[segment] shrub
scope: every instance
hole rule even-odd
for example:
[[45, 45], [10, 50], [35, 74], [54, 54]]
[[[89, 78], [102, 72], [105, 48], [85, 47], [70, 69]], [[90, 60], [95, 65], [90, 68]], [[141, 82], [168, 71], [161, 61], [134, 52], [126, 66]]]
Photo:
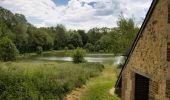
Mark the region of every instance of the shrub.
[[76, 48], [78, 49], [75, 49], [72, 56], [74, 64], [75, 63], [81, 63], [85, 61], [84, 58], [85, 54], [86, 56], [86, 51], [81, 48]]
[[42, 54], [43, 50], [41, 46], [39, 46], [36, 48], [37, 54]]
[[16, 59], [16, 57], [19, 53], [19, 52], [14, 43], [7, 37], [2, 37], [0, 40], [0, 60], [3, 61], [11, 61]]

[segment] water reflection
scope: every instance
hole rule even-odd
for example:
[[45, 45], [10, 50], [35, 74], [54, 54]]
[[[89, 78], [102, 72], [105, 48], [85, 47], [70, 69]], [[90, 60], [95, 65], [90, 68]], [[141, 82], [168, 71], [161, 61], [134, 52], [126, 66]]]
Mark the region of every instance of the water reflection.
[[[112, 54], [89, 54], [85, 57], [83, 58], [88, 62], [98, 62], [103, 63], [118, 64], [122, 64], [124, 61], [124, 57], [122, 56], [116, 56], [116, 57]], [[55, 61], [70, 61], [68, 62], [72, 61], [72, 58], [70, 57], [39, 57], [36, 59], [40, 60], [44, 60]]]

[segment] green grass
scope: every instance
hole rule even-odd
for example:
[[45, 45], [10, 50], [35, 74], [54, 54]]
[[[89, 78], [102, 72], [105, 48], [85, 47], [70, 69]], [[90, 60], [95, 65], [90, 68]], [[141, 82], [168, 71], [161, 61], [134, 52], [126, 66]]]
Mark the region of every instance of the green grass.
[[10, 62], [6, 63], [0, 63], [0, 100], [47, 100], [52, 99], [57, 100], [61, 100], [65, 99], [65, 95], [69, 92], [77, 87], [79, 87], [83, 84], [90, 78], [99, 75], [100, 73], [103, 69], [103, 65], [96, 63], [72, 64], [74, 63], [57, 63], [53, 62], [49, 63], [50, 62], [44, 63], [31, 63], [21, 62], [17, 63], [13, 62]]
[[112, 96], [109, 92], [111, 88], [113, 88], [114, 85], [116, 81], [116, 75], [118, 71], [118, 70], [115, 66], [114, 68], [110, 66], [106, 66], [104, 70], [101, 75], [95, 78], [92, 78], [87, 84], [86, 89], [82, 92], [80, 97], [81, 99], [82, 100], [119, 100], [121, 99], [116, 96]]

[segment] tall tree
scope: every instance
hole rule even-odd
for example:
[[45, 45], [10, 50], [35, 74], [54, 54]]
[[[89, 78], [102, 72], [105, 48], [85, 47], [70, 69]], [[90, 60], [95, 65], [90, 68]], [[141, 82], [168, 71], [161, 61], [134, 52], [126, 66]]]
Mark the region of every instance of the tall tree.
[[84, 30], [79, 30], [77, 31], [79, 35], [80, 35], [82, 39], [83, 45], [84, 47], [88, 42], [88, 37]]
[[71, 35], [71, 39], [70, 43], [76, 48], [78, 47], [82, 47], [83, 46], [82, 37], [77, 33], [75, 33]]
[[67, 39], [66, 31], [65, 27], [62, 25], [57, 25], [56, 29], [55, 27], [56, 34], [55, 32], [56, 36], [55, 34], [54, 47], [54, 49], [63, 49], [67, 43], [68, 37]]

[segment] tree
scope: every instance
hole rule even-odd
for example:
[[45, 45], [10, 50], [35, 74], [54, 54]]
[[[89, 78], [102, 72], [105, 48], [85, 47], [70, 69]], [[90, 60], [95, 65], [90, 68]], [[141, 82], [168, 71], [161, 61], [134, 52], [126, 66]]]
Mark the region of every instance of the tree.
[[28, 42], [28, 38], [27, 29], [28, 28], [27, 21], [24, 15], [19, 14], [15, 14], [14, 17], [14, 19], [12, 23], [13, 23], [13, 26], [11, 28], [12, 32], [16, 35], [15, 36], [13, 39], [15, 44], [20, 52], [20, 53], [24, 53], [26, 51], [26, 47]]
[[98, 42], [96, 44], [96, 50], [104, 50], [104, 52], [109, 52], [111, 49], [111, 38], [107, 35], [104, 36], [100, 38], [102, 39], [98, 40]]
[[56, 34], [55, 32], [56, 36], [55, 34], [54, 47], [54, 49], [57, 49], [55, 50], [60, 49], [64, 49], [64, 48], [67, 43], [68, 37], [67, 39], [66, 31], [65, 27], [62, 25], [57, 25], [57, 27], [55, 29]]
[[89, 43], [93, 44], [93, 45], [101, 38], [102, 34], [100, 33], [100, 29], [98, 28], [92, 28], [94, 29], [90, 29], [87, 34], [89, 39]]
[[76, 33], [75, 33], [71, 35], [70, 43], [76, 48], [78, 47], [82, 47], [83, 45], [82, 39], [80, 35]]
[[95, 47], [90, 43], [88, 43], [85, 45], [85, 49], [89, 51], [90, 52], [94, 52], [95, 51]]
[[52, 48], [53, 44], [53, 38], [52, 40], [51, 36], [47, 35], [49, 34], [44, 31], [31, 26], [30, 26], [28, 31], [29, 37], [29, 42], [28, 40], [29, 44], [28, 42], [29, 49], [28, 47], [29, 51], [34, 51], [35, 52], [37, 47], [39, 46], [42, 47], [43, 50], [50, 50]]
[[88, 37], [84, 30], [79, 30], [77, 31], [80, 36], [81, 36], [83, 45], [84, 47], [86, 45], [88, 41]]
[[2, 37], [0, 40], [0, 60], [3, 61], [11, 61], [16, 59], [16, 57], [19, 53], [19, 52], [16, 47], [14, 43], [8, 38], [6, 37]]
[[131, 47], [134, 40], [139, 29], [135, 24], [133, 20], [134, 19], [127, 19], [123, 16], [120, 16], [119, 21], [117, 23], [118, 27], [117, 32], [117, 34], [121, 34], [120, 35], [119, 39], [120, 38], [118, 41], [119, 47], [120, 45], [119, 49], [120, 53], [124, 54], [122, 55], [127, 55], [130, 50]]

